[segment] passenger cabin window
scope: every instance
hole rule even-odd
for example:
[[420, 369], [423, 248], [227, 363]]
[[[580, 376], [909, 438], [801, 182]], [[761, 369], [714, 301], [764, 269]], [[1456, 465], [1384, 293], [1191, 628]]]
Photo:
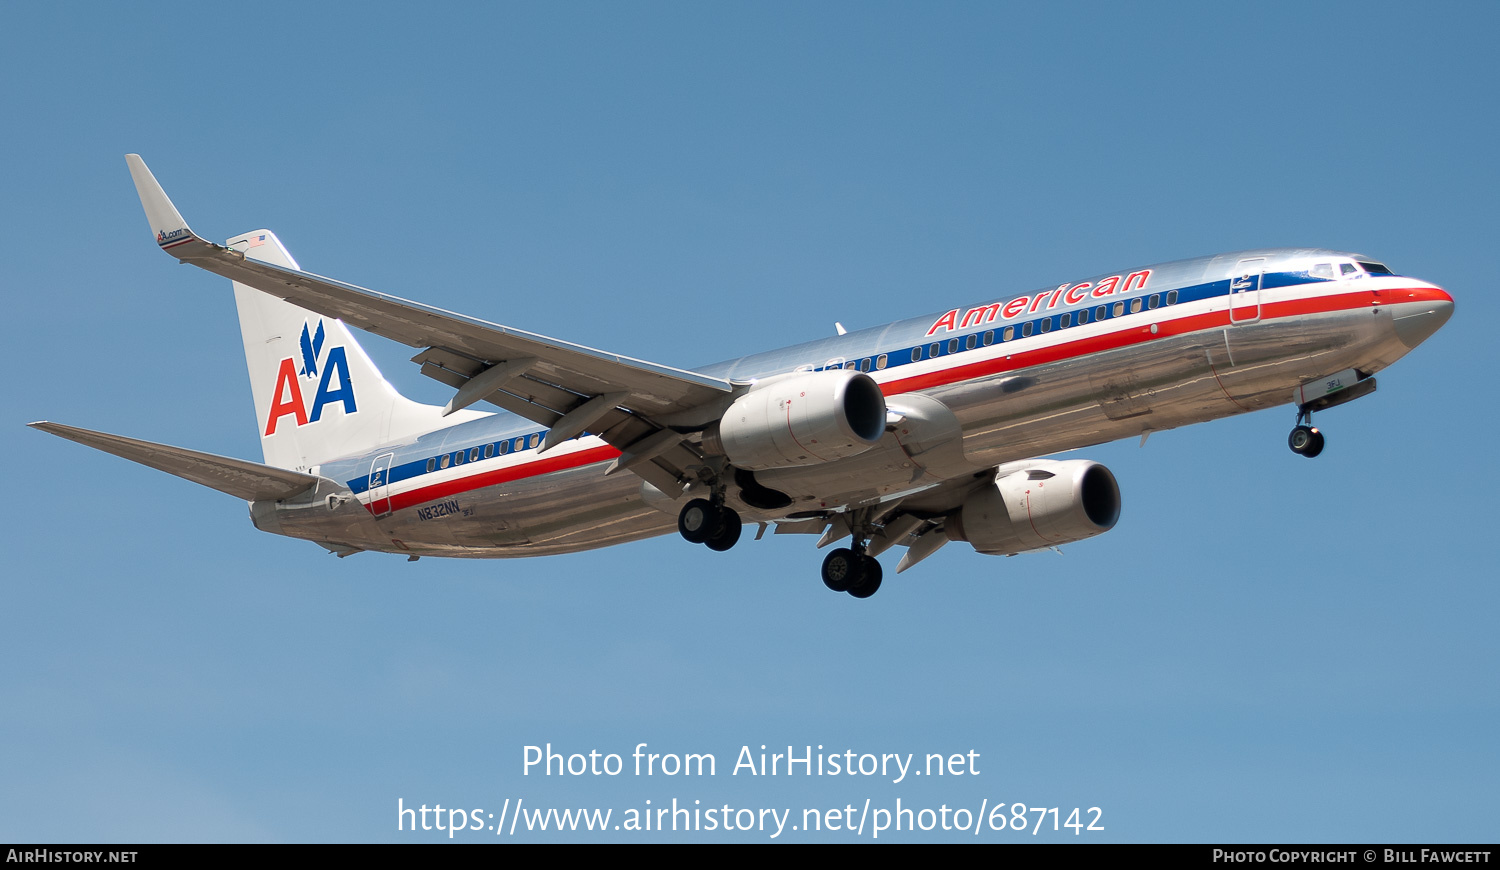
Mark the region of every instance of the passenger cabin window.
[[1089, 320], [1089, 309], [1084, 309], [1077, 312], [1077, 321], [1079, 325], [1086, 324]]
[[1177, 303], [1178, 297], [1178, 290], [1170, 290], [1166, 295], [1166, 305], [1173, 305]]
[[948, 353], [952, 354], [957, 352], [959, 348], [959, 343], [957, 338], [949, 340], [948, 345]]
[[495, 447], [494, 444], [486, 444], [484, 450], [484, 458], [488, 459], [494, 456]]
[[1141, 299], [1137, 298], [1130, 301], [1130, 309], [1131, 313], [1138, 313], [1141, 309]]
[[429, 458], [426, 463], [426, 471], [431, 472], [435, 470], [436, 460], [433, 458]]
[[1052, 318], [1045, 318], [1040, 323], [1040, 333], [1048, 333], [1052, 327]]
[[1118, 317], [1123, 315], [1125, 306], [1123, 302], [1117, 302], [1113, 304], [1112, 316]]
[[875, 364], [876, 370], [882, 370], [886, 368], [888, 364], [888, 354], [881, 354], [876, 359]]
[[444, 454], [439, 461], [439, 468], [444, 469], [448, 468], [450, 464], [450, 457], [448, 454]]
[[934, 343], [929, 348], [929, 356], [934, 358], [940, 355], [941, 349], [941, 343]]
[[470, 450], [468, 458], [470, 462], [478, 461], [479, 457], [479, 448], [475, 447]]
[[1148, 300], [1148, 309], [1155, 309], [1159, 307], [1160, 301], [1158, 294], [1152, 294]]
[[1002, 342], [1007, 342], [1013, 340], [1014, 336], [1014, 326], [1007, 326], [1004, 330], [1002, 337]]
[[994, 331], [991, 330], [984, 333], [983, 342], [984, 346], [990, 346], [994, 340]]
[[1060, 316], [1059, 328], [1068, 328], [1071, 324], [1071, 313], [1065, 313]]
[[972, 350], [977, 346], [978, 336], [971, 333], [965, 340], [965, 348]]
[[918, 346], [913, 348], [911, 351], [911, 357], [912, 361], [919, 361], [922, 357], [922, 347]]
[[1033, 325], [1030, 321], [1022, 325], [1021, 332], [1022, 337], [1029, 337], [1032, 333], [1033, 329]]

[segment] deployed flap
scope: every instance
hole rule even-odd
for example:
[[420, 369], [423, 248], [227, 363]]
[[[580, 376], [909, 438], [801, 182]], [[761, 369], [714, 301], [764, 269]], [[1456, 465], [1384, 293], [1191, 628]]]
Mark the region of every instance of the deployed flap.
[[248, 501], [290, 498], [316, 485], [321, 479], [317, 476], [226, 457], [49, 422], [33, 422], [29, 426], [185, 479]]

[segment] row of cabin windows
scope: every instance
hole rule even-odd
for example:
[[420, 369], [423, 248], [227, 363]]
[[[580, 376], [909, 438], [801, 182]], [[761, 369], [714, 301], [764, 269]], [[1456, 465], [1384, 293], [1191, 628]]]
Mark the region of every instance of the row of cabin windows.
[[[1148, 297], [1117, 302], [1075, 312], [1068, 312], [1015, 326], [1007, 326], [999, 334], [1000, 342], [1009, 342], [1018, 337], [1029, 337], [1035, 333], [1045, 334], [1055, 328], [1062, 329], [1124, 315], [1127, 310], [1132, 314], [1160, 307], [1164, 303], [1171, 306], [1178, 302], [1178, 290], [1170, 290], [1165, 295], [1153, 294]], [[917, 346], [911, 349], [911, 360], [915, 362], [923, 358], [924, 352], [930, 358], [943, 355], [946, 346], [946, 353], [951, 354], [993, 344], [997, 338], [995, 329], [981, 333], [975, 333], [962, 338], [952, 338], [946, 342], [935, 342], [928, 346]], [[828, 365], [827, 369], [856, 368], [863, 372], [885, 369], [889, 363], [888, 354], [881, 354], [875, 357]]]
[[470, 448], [429, 458], [426, 463], [426, 471], [430, 472], [456, 465], [492, 458], [496, 455], [501, 455], [539, 447], [542, 439], [541, 432]]
[[[528, 435], [445, 454], [427, 459], [426, 468], [428, 472], [492, 457], [526, 449], [535, 449], [540, 445], [542, 434]], [[1030, 337], [1036, 329], [1045, 334], [1055, 328], [1064, 329], [1089, 322], [1124, 315], [1128, 303], [1122, 301], [1096, 307], [1091, 314], [1089, 308], [1020, 324], [1020, 337]], [[947, 354], [958, 353], [961, 341], [963, 349], [972, 350], [979, 346], [991, 346], [996, 338], [996, 330], [990, 330], [981, 334], [971, 334], [962, 339], [954, 338], [946, 342]], [[855, 368], [862, 372], [885, 369], [889, 363], [889, 354], [881, 354], [875, 357], [828, 365], [826, 369]], [[1003, 343], [1016, 338], [1017, 326], [1006, 326], [999, 336]], [[1161, 294], [1153, 294], [1145, 299], [1145, 308], [1155, 309], [1161, 305]], [[929, 357], [942, 355], [944, 342], [935, 342], [926, 349]], [[1143, 300], [1137, 297], [1128, 302], [1129, 311], [1133, 314], [1142, 310]], [[1179, 291], [1171, 290], [1165, 294], [1165, 305], [1176, 304]], [[914, 363], [923, 357], [923, 346], [911, 348], [911, 359]]]

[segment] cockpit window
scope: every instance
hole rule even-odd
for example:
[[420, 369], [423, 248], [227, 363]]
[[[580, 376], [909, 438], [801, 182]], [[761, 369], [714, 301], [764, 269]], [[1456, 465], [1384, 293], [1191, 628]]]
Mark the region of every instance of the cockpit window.
[[1340, 264], [1340, 271], [1343, 276], [1357, 276], [1361, 274], [1355, 265], [1348, 263]]
[[1317, 263], [1309, 271], [1309, 276], [1314, 279], [1333, 280], [1335, 276], [1332, 263]]
[[1365, 271], [1372, 275], [1393, 275], [1394, 273], [1387, 267], [1383, 264], [1374, 262], [1360, 261], [1359, 264]]

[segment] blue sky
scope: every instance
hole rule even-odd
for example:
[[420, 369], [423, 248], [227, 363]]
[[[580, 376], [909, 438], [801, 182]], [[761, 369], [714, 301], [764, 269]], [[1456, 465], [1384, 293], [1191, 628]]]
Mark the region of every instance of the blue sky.
[[[1, 234], [7, 300], [5, 453], [12, 460], [0, 667], [0, 839], [47, 841], [414, 841], [440, 837], [395, 831], [397, 801], [497, 810], [507, 798], [533, 806], [626, 808], [667, 803], [819, 809], [845, 805], [1102, 807], [1104, 832], [1035, 837], [1111, 841], [1494, 841], [1496, 789], [1495, 387], [1488, 383], [1496, 199], [1494, 5], [616, 4], [438, 6], [265, 4], [184, 10], [101, 4], [9, 4], [0, 12]], [[715, 554], [670, 537], [592, 553], [513, 562], [332, 558], [313, 545], [257, 533], [232, 498], [24, 428], [43, 418], [257, 460], [260, 454], [228, 285], [156, 252], [125, 168], [123, 153], [141, 152], [196, 229], [214, 239], [267, 225], [309, 270], [488, 319], [684, 367], [1044, 285], [1175, 258], [1265, 245], [1306, 244], [1366, 252], [1453, 293], [1454, 320], [1381, 379], [1376, 395], [1318, 417], [1330, 445], [1315, 462], [1286, 451], [1290, 407], [1086, 450], [1120, 478], [1126, 511], [1115, 531], [1054, 553], [997, 560], [953, 544], [864, 603], [825, 591], [811, 540], [782, 536]], [[912, 779], [729, 776], [741, 745], [905, 754], [979, 752], [978, 776]], [[566, 752], [713, 752], [715, 778], [522, 776], [523, 746], [548, 743]], [[371, 337], [365, 345], [400, 390], [439, 404], [448, 394], [406, 362], [410, 350]], [[766, 834], [715, 831], [676, 839], [761, 841]], [[856, 839], [827, 831], [783, 840]]]

